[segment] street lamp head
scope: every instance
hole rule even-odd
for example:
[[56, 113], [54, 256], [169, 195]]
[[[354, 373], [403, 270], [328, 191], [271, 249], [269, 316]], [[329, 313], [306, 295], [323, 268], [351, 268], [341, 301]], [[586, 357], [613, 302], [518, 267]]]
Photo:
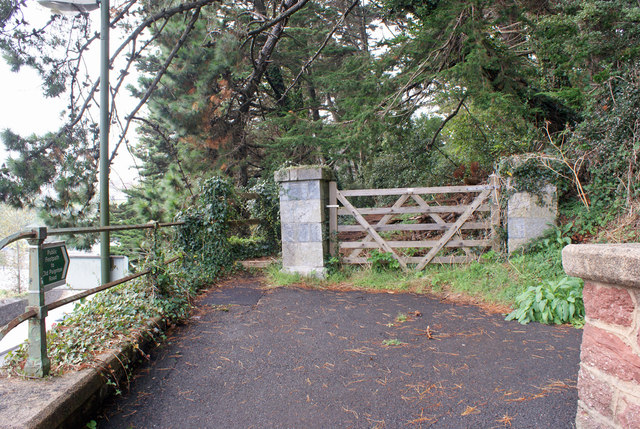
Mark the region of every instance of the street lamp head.
[[51, 10], [56, 13], [63, 13], [67, 12], [76, 13], [80, 12], [84, 13], [92, 11], [99, 7], [99, 0], [37, 0], [39, 4]]

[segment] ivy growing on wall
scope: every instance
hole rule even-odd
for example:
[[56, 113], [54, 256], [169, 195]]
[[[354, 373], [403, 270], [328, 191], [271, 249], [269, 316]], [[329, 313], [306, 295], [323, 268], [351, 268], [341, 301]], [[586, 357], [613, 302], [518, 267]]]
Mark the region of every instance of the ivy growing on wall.
[[225, 180], [219, 177], [214, 177], [203, 182], [200, 195], [195, 205], [182, 212], [177, 216], [186, 223], [178, 229], [177, 242], [184, 254], [184, 265], [186, 277], [191, 282], [195, 281], [203, 283], [211, 281], [217, 277], [225, 267], [229, 267], [233, 263], [228, 240], [228, 222], [232, 216], [230, 203], [234, 192], [232, 186]]
[[271, 254], [278, 251], [280, 247], [281, 231], [279, 197], [279, 188], [275, 183], [270, 181], [260, 180], [250, 188], [250, 192], [258, 194], [257, 198], [248, 202], [249, 211], [252, 218], [260, 219], [260, 223], [254, 232], [254, 236], [263, 237], [264, 247], [263, 253]]
[[[272, 254], [278, 251], [280, 244], [280, 231], [278, 189], [275, 184], [261, 181], [248, 190], [259, 195], [246, 204], [229, 182], [221, 177], [215, 177], [203, 182], [200, 195], [194, 205], [177, 216], [186, 223], [179, 228], [177, 242], [184, 253], [184, 266], [188, 279], [192, 282], [204, 283], [211, 282], [225, 270], [232, 269], [235, 260], [257, 257]], [[248, 232], [249, 237], [239, 237], [231, 235], [229, 221], [245, 219], [249, 217], [260, 220], [260, 224]]]

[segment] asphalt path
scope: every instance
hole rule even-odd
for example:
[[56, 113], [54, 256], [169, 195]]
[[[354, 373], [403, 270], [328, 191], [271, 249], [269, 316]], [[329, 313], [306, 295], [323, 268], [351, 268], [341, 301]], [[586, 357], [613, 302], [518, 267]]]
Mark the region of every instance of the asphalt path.
[[329, 291], [293, 288], [263, 289], [258, 278], [236, 279], [203, 295], [197, 310], [186, 325], [171, 330], [166, 341], [152, 353], [151, 359], [136, 371], [127, 392], [108, 403], [97, 418], [99, 428], [506, 428], [574, 428], [577, 403], [576, 385], [581, 332], [569, 326], [547, 326], [534, 323], [524, 326], [473, 306], [446, 303], [427, 295]]

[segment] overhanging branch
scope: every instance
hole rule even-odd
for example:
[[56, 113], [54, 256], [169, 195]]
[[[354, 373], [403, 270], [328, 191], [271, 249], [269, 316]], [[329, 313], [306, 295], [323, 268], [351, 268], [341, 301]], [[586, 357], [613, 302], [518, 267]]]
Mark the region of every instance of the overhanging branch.
[[434, 145], [438, 136], [445, 126], [447, 122], [455, 117], [458, 113], [464, 102], [466, 98], [466, 94], [460, 101], [458, 105], [454, 111], [445, 118], [436, 131], [431, 141], [426, 147], [428, 152]]
[[286, 19], [293, 14], [305, 6], [308, 0], [299, 0], [297, 3], [289, 7], [281, 14], [277, 17], [254, 30], [249, 31], [247, 34], [249, 36], [254, 36], [273, 26]]
[[342, 23], [345, 19], [348, 14], [359, 4], [359, 0], [355, 0], [336, 23], [330, 32], [328, 33], [320, 47], [315, 53], [303, 66], [298, 74], [293, 81], [281, 96], [278, 102], [280, 102], [285, 98], [289, 91], [293, 88], [300, 78], [308, 68], [316, 59], [324, 49], [337, 29]]
[[199, 17], [201, 8], [197, 8], [194, 12], [192, 17], [180, 38], [175, 45], [161, 68], [158, 72], [140, 101], [127, 117], [122, 133], [111, 155], [110, 162], [112, 162], [120, 145], [125, 138], [129, 127], [134, 117], [140, 109], [147, 101], [157, 86], [161, 78], [163, 77], [171, 63], [177, 54], [179, 50], [184, 44], [188, 36], [193, 29]]

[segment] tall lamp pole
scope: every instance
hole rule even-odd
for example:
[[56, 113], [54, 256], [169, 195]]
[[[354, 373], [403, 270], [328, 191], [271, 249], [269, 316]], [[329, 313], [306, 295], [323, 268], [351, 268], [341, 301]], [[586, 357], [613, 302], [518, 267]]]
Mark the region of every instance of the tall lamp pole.
[[[110, 225], [109, 192], [109, 135], [110, 123], [109, 116], [110, 112], [109, 105], [109, 53], [109, 0], [101, 0], [101, 54], [100, 93], [100, 164], [99, 168], [100, 174], [100, 226], [104, 227]], [[101, 283], [104, 284], [110, 282], [110, 273], [111, 269], [110, 254], [110, 235], [107, 230], [101, 233], [101, 249], [100, 253], [101, 259]]]
[[[100, 227], [110, 225], [109, 194], [109, 136], [110, 122], [109, 117], [110, 113], [109, 104], [109, 62], [110, 58], [109, 45], [109, 18], [110, 0], [37, 0], [42, 5], [51, 9], [56, 13], [69, 12], [73, 13], [80, 12], [85, 13], [97, 9], [99, 4], [101, 13], [100, 52], [100, 137], [99, 179], [100, 197]], [[100, 250], [101, 262], [101, 284], [110, 283], [110, 241], [109, 232], [101, 232], [100, 240], [101, 244]]]

